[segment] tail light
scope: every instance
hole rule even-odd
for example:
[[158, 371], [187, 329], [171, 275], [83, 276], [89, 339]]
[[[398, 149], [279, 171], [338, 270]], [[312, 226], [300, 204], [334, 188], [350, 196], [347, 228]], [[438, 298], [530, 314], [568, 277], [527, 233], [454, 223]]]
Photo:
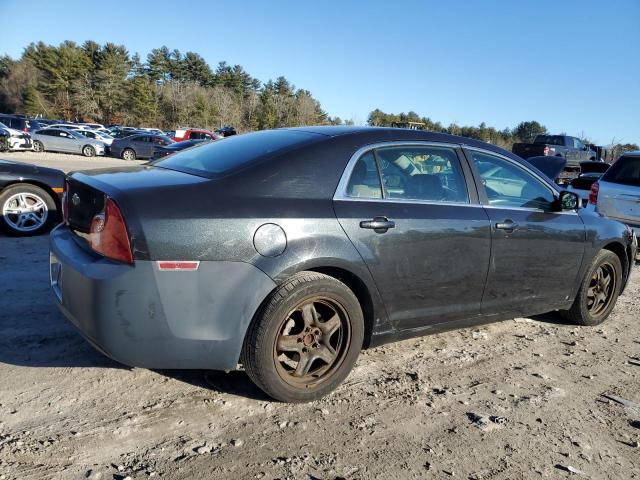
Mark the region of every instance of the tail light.
[[593, 205], [597, 205], [599, 186], [598, 182], [596, 182], [592, 184], [591, 189], [589, 195], [589, 203]]
[[543, 152], [544, 156], [548, 156], [550, 151], [549, 147], [547, 146], [545, 146], [543, 150]]
[[107, 197], [105, 203], [105, 207], [103, 211], [93, 217], [90, 227], [89, 242], [90, 247], [95, 251], [109, 258], [131, 264], [133, 263], [132, 253], [126, 226], [120, 210], [113, 200]]

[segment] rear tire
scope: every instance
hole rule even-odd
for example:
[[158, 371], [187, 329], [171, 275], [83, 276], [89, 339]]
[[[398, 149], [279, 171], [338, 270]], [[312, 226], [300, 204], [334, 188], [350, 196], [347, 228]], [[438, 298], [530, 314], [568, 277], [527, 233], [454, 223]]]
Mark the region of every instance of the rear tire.
[[281, 285], [270, 295], [254, 318], [246, 334], [241, 359], [247, 374], [258, 387], [275, 399], [285, 402], [309, 402], [320, 398], [335, 389], [349, 374], [362, 348], [364, 333], [364, 321], [361, 307], [354, 293], [345, 285], [335, 278], [315, 272], [300, 272]]
[[45, 151], [44, 146], [41, 141], [35, 140], [33, 143], [33, 150], [36, 152], [40, 153]]
[[125, 160], [136, 160], [136, 154], [134, 150], [130, 148], [127, 148], [123, 150], [122, 154], [122, 158]]
[[25, 236], [38, 235], [47, 231], [56, 223], [58, 216], [56, 204], [50, 194], [41, 188], [30, 184], [16, 184], [4, 189], [0, 194], [0, 227], [8, 234], [14, 236]]
[[594, 259], [583, 279], [573, 304], [569, 310], [560, 313], [568, 320], [579, 325], [588, 326], [594, 326], [602, 323], [608, 317], [615, 306], [622, 284], [622, 265], [618, 256], [609, 250], [601, 250]]

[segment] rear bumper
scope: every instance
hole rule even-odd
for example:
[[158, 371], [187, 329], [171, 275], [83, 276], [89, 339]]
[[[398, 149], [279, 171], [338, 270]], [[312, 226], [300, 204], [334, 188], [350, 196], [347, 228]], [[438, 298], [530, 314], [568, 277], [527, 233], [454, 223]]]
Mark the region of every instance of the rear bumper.
[[193, 272], [159, 271], [155, 261], [136, 261], [134, 265], [126, 265], [103, 258], [86, 251], [75, 242], [74, 235], [66, 226], [62, 225], [52, 231], [50, 238], [50, 266], [51, 284], [57, 304], [64, 314], [97, 349], [117, 361], [130, 366], [165, 369], [184, 368], [231, 370], [237, 365], [247, 327], [263, 300], [277, 285], [258, 268], [244, 262], [201, 262], [198, 270]]

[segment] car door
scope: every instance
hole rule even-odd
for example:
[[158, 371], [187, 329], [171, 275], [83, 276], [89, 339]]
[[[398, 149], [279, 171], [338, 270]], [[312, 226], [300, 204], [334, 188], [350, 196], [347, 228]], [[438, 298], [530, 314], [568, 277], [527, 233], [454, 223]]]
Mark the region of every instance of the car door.
[[[483, 314], [495, 314], [505, 312], [525, 314], [556, 305], [565, 304], [572, 293], [584, 253], [585, 227], [576, 211], [558, 211], [555, 190], [543, 179], [514, 160], [489, 152], [473, 149], [465, 149], [476, 174], [480, 198], [491, 222], [492, 248], [490, 266], [482, 302]], [[497, 171], [502, 177], [506, 171], [511, 179], [519, 179], [519, 190], [513, 191], [514, 180], [509, 189], [494, 188], [497, 184], [493, 178]]]
[[136, 157], [143, 158], [150, 157], [151, 155], [150, 150], [152, 145], [150, 141], [149, 136], [143, 135], [132, 138], [128, 147], [133, 149], [136, 153]]
[[61, 149], [61, 139], [60, 135], [63, 131], [56, 129], [48, 129], [40, 132], [40, 134], [44, 136], [41, 139], [44, 146], [45, 150], [60, 151]]
[[58, 137], [58, 141], [60, 146], [60, 150], [65, 152], [76, 153], [80, 152], [81, 146], [79, 141], [69, 132], [59, 131]]
[[391, 322], [398, 329], [417, 329], [433, 324], [478, 316], [490, 255], [490, 227], [488, 217], [477, 201], [475, 186], [469, 181], [470, 171], [456, 146], [440, 144], [392, 143], [373, 148], [367, 147], [354, 155], [346, 169], [334, 198], [334, 207], [338, 220], [370, 270], [385, 304]]
[[618, 159], [604, 174], [598, 182], [597, 202], [596, 207], [597, 211], [604, 215], [640, 227], [640, 155], [625, 155]]

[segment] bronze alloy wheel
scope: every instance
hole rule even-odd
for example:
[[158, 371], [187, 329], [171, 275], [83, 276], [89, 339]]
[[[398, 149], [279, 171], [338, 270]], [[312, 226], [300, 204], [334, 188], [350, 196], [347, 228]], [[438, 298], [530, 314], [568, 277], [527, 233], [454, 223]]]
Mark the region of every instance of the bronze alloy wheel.
[[608, 308], [614, 296], [612, 293], [616, 291], [617, 278], [615, 272], [614, 266], [610, 262], [605, 262], [598, 267], [593, 274], [589, 283], [586, 296], [587, 308], [593, 317], [599, 315]]
[[329, 379], [342, 363], [348, 350], [351, 334], [351, 324], [344, 308], [334, 300], [316, 295], [301, 302], [284, 318], [279, 328], [273, 350], [273, 357], [278, 375], [287, 383], [299, 389], [322, 383]]

